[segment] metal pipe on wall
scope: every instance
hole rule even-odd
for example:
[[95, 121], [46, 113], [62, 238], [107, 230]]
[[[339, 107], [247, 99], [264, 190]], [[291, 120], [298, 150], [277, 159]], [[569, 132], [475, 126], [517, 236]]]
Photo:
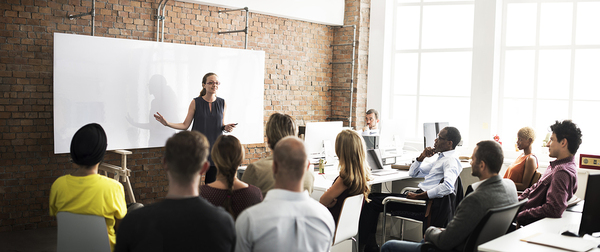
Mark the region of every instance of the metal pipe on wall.
[[161, 0], [159, 3], [157, 10], [156, 21], [157, 19], [156, 30], [156, 41], [159, 42], [160, 27], [160, 23], [161, 19], [160, 10], [164, 0]]
[[78, 14], [76, 15], [67, 15], [67, 18], [69, 18], [69, 20], [73, 20], [73, 19], [89, 15], [91, 16], [91, 36], [94, 36], [95, 34], [95, 0], [93, 0], [92, 3], [92, 9], [90, 12]]
[[161, 42], [164, 42], [164, 31], [165, 33], [164, 26], [166, 17], [165, 16], [165, 9], [166, 5], [169, 0], [165, 0], [165, 1], [162, 7], [162, 25], [161, 38]]
[[[348, 46], [352, 45], [352, 59], [351, 61], [343, 62], [335, 62], [329, 63], [333, 65], [336, 64], [351, 64], [351, 81], [349, 89], [350, 93], [350, 114], [348, 118], [349, 124], [347, 125], [351, 127], [352, 119], [352, 115], [353, 111], [352, 107], [353, 101], [354, 75], [355, 59], [356, 37], [356, 25], [343, 25], [345, 26], [340, 26], [330, 27], [333, 28], [340, 28], [353, 27], [353, 39], [352, 43], [340, 44], [335, 44], [330, 46]], [[348, 90], [345, 88], [332, 88], [331, 91], [344, 90]], [[332, 117], [328, 119], [346, 119], [344, 118], [336, 118]]]
[[247, 49], [248, 33], [248, 25], [249, 23], [248, 18], [248, 14], [249, 10], [247, 6], [243, 8], [227, 10], [222, 10], [218, 11], [219, 14], [224, 12], [239, 11], [245, 10], [246, 12], [245, 28], [242, 30], [222, 31], [218, 32], [219, 35], [223, 34], [232, 33], [244, 32], [245, 34], [245, 38], [244, 49]]

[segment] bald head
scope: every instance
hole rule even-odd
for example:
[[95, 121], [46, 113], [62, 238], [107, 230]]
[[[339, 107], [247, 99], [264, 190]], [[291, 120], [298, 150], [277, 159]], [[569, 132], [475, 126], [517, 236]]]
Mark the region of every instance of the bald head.
[[273, 156], [274, 164], [277, 168], [276, 176], [276, 180], [283, 179], [289, 182], [302, 181], [304, 173], [308, 165], [308, 161], [307, 156], [303, 142], [298, 138], [294, 136], [287, 136], [279, 141], [275, 146]]

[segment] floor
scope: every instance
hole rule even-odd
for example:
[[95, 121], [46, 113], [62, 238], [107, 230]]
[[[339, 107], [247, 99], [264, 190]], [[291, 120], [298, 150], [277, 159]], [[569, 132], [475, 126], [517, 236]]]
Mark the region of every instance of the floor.
[[55, 226], [50, 228], [44, 228], [32, 230], [5, 232], [0, 233], [0, 251], [5, 252], [55, 252], [56, 248], [57, 230]]

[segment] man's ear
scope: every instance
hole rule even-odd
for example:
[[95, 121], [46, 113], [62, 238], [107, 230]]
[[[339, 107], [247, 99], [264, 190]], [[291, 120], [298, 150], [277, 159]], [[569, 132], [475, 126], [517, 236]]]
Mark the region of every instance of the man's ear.
[[568, 142], [567, 138], [563, 138], [560, 142], [561, 147], [564, 148], [568, 148]]
[[165, 170], [169, 170], [168, 166], [167, 165], [166, 160], [163, 156], [162, 161], [162, 166]]
[[204, 175], [208, 170], [210, 166], [209, 162], [207, 161], [205, 162], [204, 162], [200, 170], [200, 175]]

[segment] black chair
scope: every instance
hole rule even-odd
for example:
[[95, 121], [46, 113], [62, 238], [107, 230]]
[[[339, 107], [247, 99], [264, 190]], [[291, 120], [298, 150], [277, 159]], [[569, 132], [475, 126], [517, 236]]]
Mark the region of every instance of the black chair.
[[[454, 186], [454, 192], [441, 198], [425, 200], [412, 200], [401, 197], [391, 196], [385, 198], [382, 203], [384, 206], [383, 212], [385, 213], [382, 219], [382, 244], [385, 243], [386, 229], [386, 215], [389, 214], [401, 220], [402, 235], [401, 239], [404, 240], [404, 221], [415, 222], [422, 222], [422, 235], [429, 226], [444, 227], [450, 222], [454, 215], [456, 208], [464, 196], [461, 178], [457, 177]], [[388, 203], [398, 203], [422, 206], [425, 208], [423, 220], [419, 220], [405, 216], [398, 215], [388, 211]], [[406, 190], [416, 190], [420, 188], [403, 188], [402, 193]], [[440, 182], [441, 183], [445, 182], [444, 181], [443, 177]]]
[[[463, 252], [477, 252], [477, 248], [479, 245], [499, 237], [507, 233], [509, 227], [521, 208], [527, 201], [527, 199], [523, 199], [522, 201], [506, 206], [488, 210], [485, 216], [480, 221], [476, 227], [467, 239], [464, 247]], [[429, 242], [424, 242], [421, 248], [421, 252], [438, 251], [444, 251], [439, 249], [433, 244]]]

